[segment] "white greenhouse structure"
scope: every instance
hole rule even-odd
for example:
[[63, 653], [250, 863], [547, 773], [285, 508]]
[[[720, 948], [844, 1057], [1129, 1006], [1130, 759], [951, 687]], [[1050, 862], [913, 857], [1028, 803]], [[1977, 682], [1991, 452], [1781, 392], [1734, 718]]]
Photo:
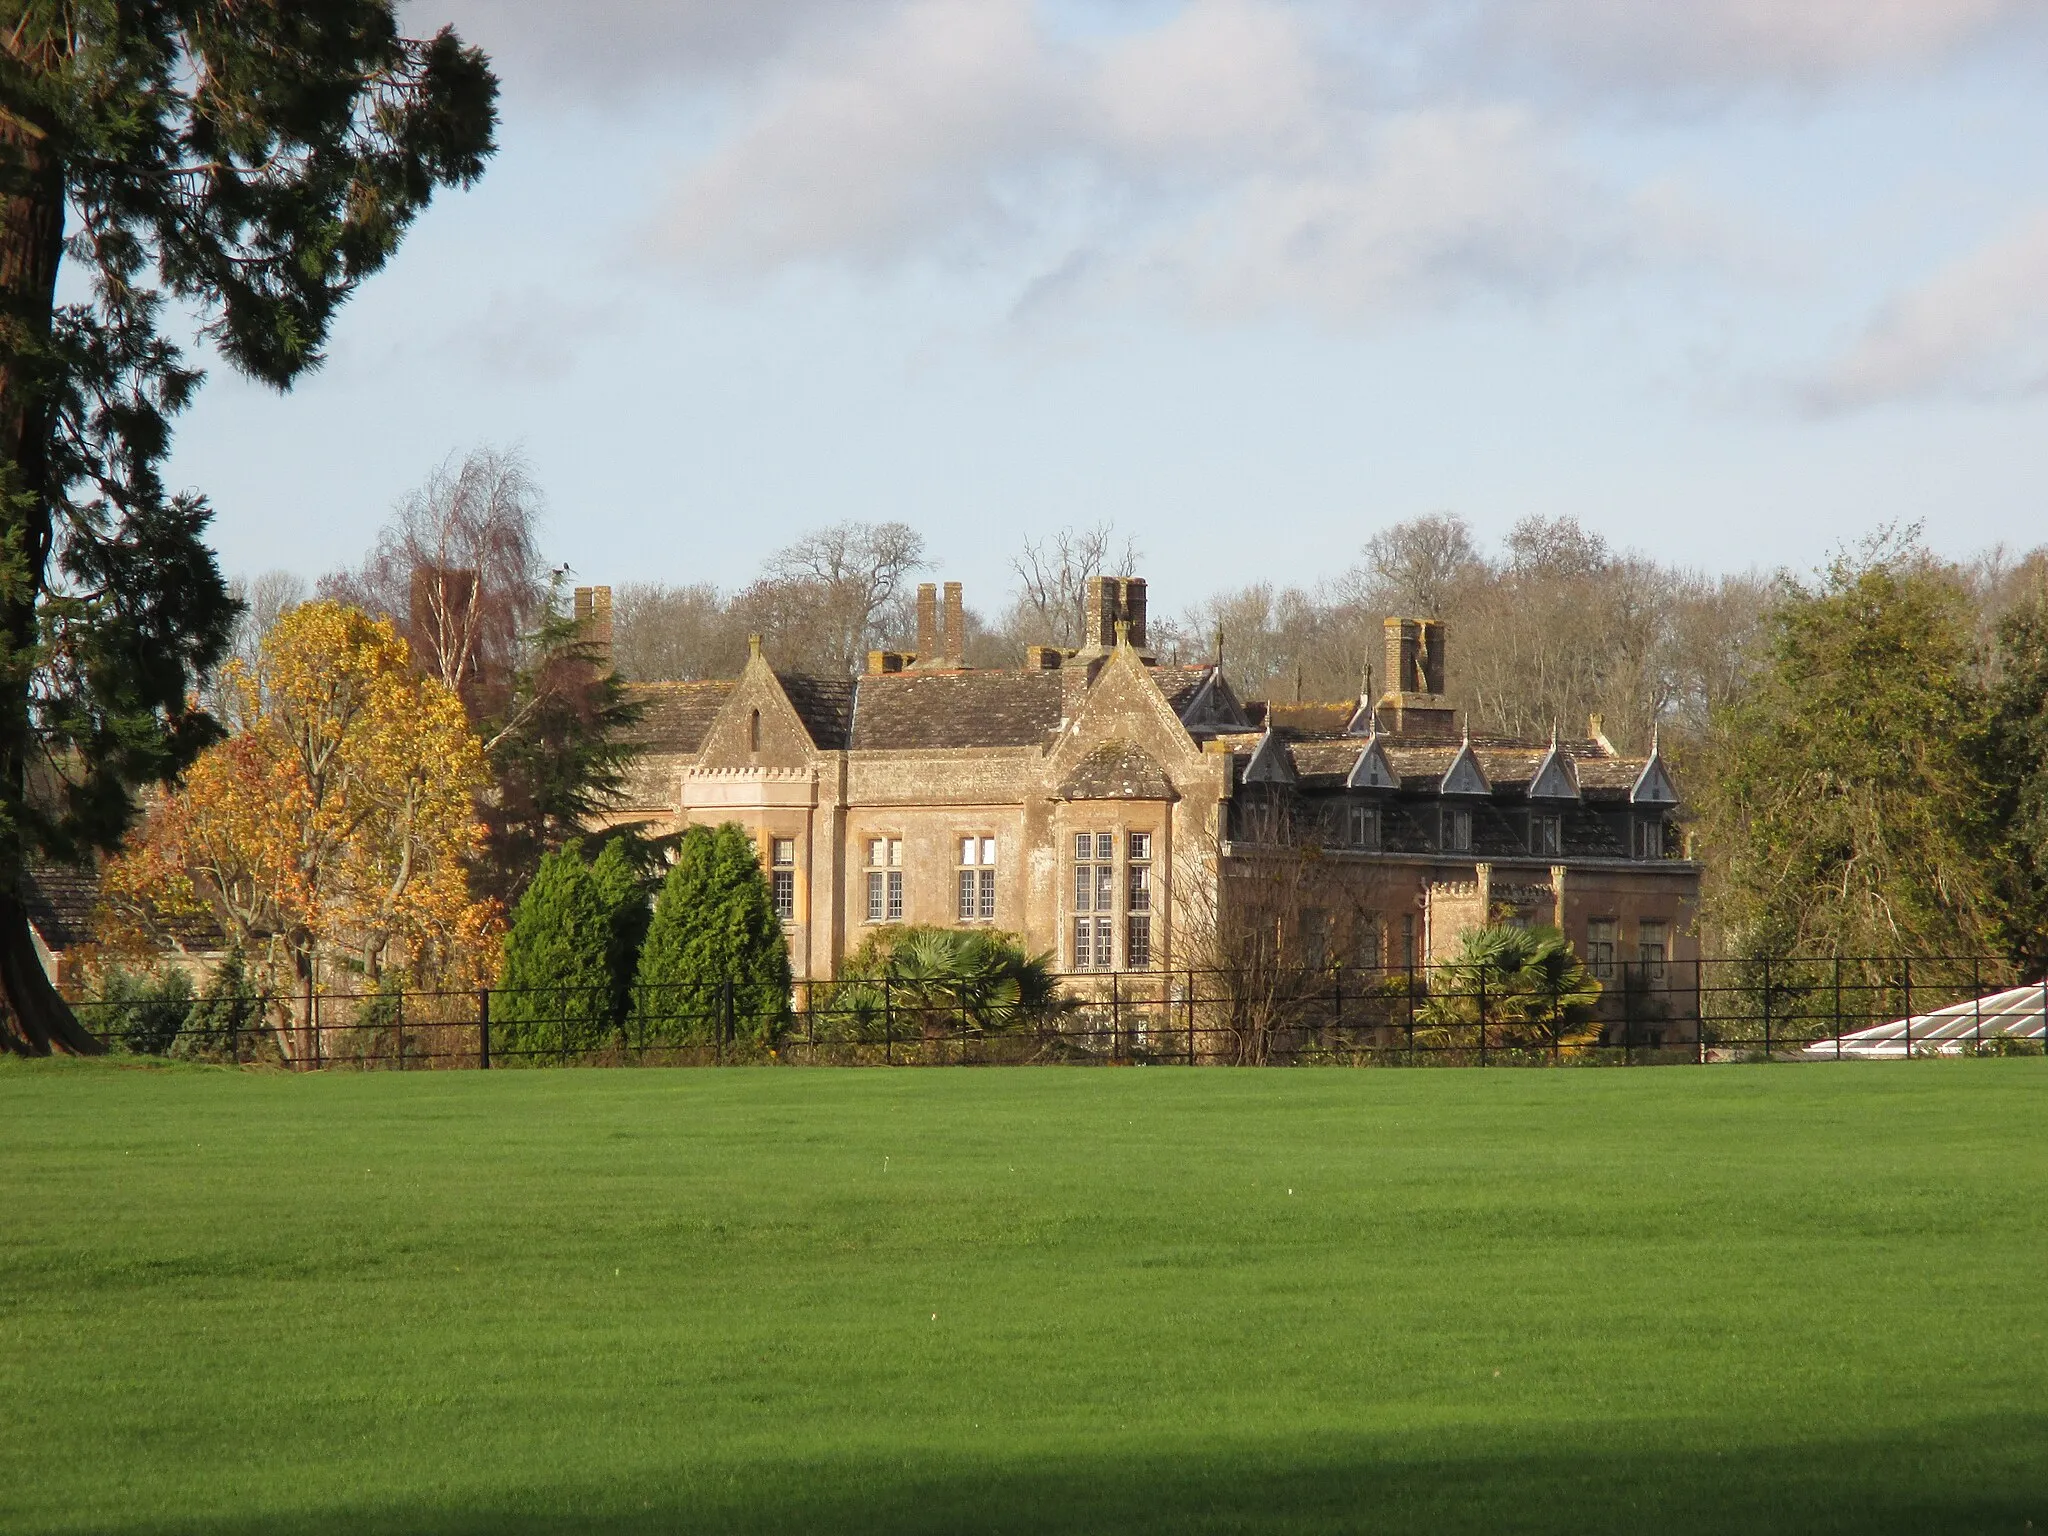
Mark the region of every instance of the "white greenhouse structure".
[[1921, 1053], [1959, 1054], [2002, 1039], [2041, 1041], [2048, 1037], [2043, 1015], [2048, 1013], [2048, 979], [1842, 1035], [1812, 1042], [1802, 1050], [1808, 1058], [1845, 1059], [1898, 1059]]

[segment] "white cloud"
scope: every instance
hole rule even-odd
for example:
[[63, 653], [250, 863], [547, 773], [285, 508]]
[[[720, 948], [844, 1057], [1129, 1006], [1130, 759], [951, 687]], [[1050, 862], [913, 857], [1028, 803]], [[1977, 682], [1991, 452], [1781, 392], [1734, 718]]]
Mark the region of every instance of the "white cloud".
[[1597, 89], [1627, 93], [1743, 89], [1759, 85], [1827, 86], [1862, 78], [1935, 68], [1967, 50], [2026, 35], [2038, 42], [2044, 30], [2042, 8], [2033, 0], [1489, 0], [1470, 11], [1471, 27], [1460, 43], [1476, 58], [1498, 64], [1538, 64]]
[[939, 254], [1052, 268], [1053, 278], [1020, 279], [1019, 315], [1168, 281], [1181, 298], [1216, 313], [1280, 304], [1354, 315], [1400, 301], [1452, 299], [1474, 288], [1547, 286], [1627, 245], [1627, 199], [1602, 204], [1590, 177], [1572, 168], [1559, 136], [1526, 108], [1490, 103], [1375, 107], [1331, 60], [1311, 15], [1280, 0], [1194, 0], [1158, 25], [1087, 44], [1050, 33], [1032, 0], [902, 0], [859, 36], [793, 59], [735, 132], [685, 174], [663, 222], [664, 253], [696, 273], [732, 277], [821, 262], [895, 263]]
[[1808, 403], [1821, 411], [1839, 411], [1917, 397], [1949, 395], [1977, 398], [2015, 397], [2048, 392], [2048, 211], [2044, 211], [1949, 266], [1887, 305], [1855, 343], [1820, 373], [1807, 390]]
[[404, 0], [402, 20], [410, 32], [425, 33], [452, 24], [466, 41], [484, 48], [509, 82], [543, 96], [572, 96], [603, 102], [654, 83], [694, 83], [747, 74], [812, 36], [862, 24], [874, 9], [869, 0]]
[[1011, 223], [1012, 208], [998, 183], [1004, 171], [1028, 167], [1062, 142], [1063, 98], [1068, 90], [1034, 22], [1030, 0], [907, 0], [834, 48], [811, 48], [771, 85], [745, 125], [688, 172], [663, 223], [667, 251], [700, 269], [732, 275], [827, 257], [870, 262], [909, 256], [933, 238], [950, 242]]

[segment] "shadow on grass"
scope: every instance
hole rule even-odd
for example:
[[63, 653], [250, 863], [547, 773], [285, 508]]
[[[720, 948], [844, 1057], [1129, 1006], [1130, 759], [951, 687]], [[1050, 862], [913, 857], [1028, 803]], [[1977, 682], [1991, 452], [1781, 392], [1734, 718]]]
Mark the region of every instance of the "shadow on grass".
[[2048, 1417], [2018, 1415], [1992, 1423], [1951, 1424], [1912, 1438], [1824, 1442], [1788, 1449], [1658, 1454], [1580, 1450], [1475, 1455], [1465, 1446], [1436, 1453], [1417, 1439], [1304, 1437], [1297, 1442], [1194, 1446], [1184, 1455], [1126, 1459], [1086, 1454], [1028, 1465], [992, 1447], [983, 1459], [937, 1452], [877, 1453], [871, 1458], [710, 1465], [680, 1457], [676, 1477], [580, 1484], [570, 1475], [479, 1501], [454, 1491], [416, 1502], [365, 1499], [346, 1508], [210, 1520], [151, 1520], [101, 1527], [124, 1536], [275, 1536], [279, 1533], [431, 1533], [435, 1536], [577, 1532], [622, 1536], [677, 1532], [1087, 1532], [1105, 1536], [1174, 1532], [1659, 1533], [1910, 1533], [2048, 1531]]

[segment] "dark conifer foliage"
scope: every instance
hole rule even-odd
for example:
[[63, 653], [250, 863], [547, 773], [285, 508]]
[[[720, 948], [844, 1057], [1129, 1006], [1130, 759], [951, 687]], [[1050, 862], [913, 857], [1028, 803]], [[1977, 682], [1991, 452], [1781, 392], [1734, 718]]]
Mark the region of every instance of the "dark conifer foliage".
[[615, 1036], [614, 984], [608, 961], [613, 932], [612, 914], [590, 868], [573, 845], [545, 857], [519, 904], [504, 946], [504, 965], [491, 1010], [499, 1047], [508, 1054], [568, 1055], [596, 1048]]
[[733, 1038], [756, 1043], [767, 1040], [790, 1006], [791, 974], [786, 940], [773, 910], [771, 893], [753, 841], [739, 825], [729, 823], [716, 829], [693, 827], [683, 833], [676, 860], [662, 886], [640, 956], [632, 1013], [635, 1038], [709, 1041], [719, 1027], [729, 986]]
[[[473, 182], [493, 147], [496, 83], [483, 56], [446, 31], [421, 42], [399, 36], [392, 0], [319, 0], [252, 5], [223, 0], [18, 0], [7, 8], [0, 63], [0, 986], [8, 1006], [0, 1041], [15, 1050], [97, 1049], [49, 985], [37, 961], [19, 886], [26, 861], [38, 854], [75, 858], [116, 845], [134, 817], [134, 787], [175, 778], [218, 733], [212, 720], [188, 701], [225, 648], [236, 611], [203, 537], [210, 513], [201, 498], [169, 495], [159, 474], [174, 415], [188, 403], [201, 376], [163, 332], [164, 307], [174, 298], [200, 310], [209, 342], [238, 370], [282, 389], [317, 362], [336, 309], [385, 261], [438, 187]], [[84, 300], [57, 304], [59, 271], [66, 259], [85, 268]]]
[[[483, 893], [513, 902], [543, 854], [582, 839], [585, 828], [618, 803], [636, 747], [630, 736], [642, 710], [628, 698], [625, 685], [559, 604], [552, 601], [512, 683], [502, 716], [482, 722], [493, 783], [487, 803], [481, 808], [487, 842], [477, 882]], [[629, 829], [616, 836], [635, 837]]]

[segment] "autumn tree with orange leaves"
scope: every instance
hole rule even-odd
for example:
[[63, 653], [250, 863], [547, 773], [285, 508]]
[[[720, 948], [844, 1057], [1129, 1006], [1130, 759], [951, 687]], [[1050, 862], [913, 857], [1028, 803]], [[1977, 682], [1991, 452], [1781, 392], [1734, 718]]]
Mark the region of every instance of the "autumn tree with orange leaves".
[[319, 601], [296, 608], [276, 624], [252, 666], [232, 662], [223, 681], [231, 736], [199, 757], [181, 789], [154, 808], [140, 836], [110, 870], [106, 888], [117, 919], [145, 928], [166, 911], [206, 909], [280, 987], [288, 979], [295, 997], [293, 1038], [280, 1041], [292, 1057], [305, 1055], [322, 967], [346, 959], [374, 978], [390, 965], [470, 983], [496, 945], [497, 907], [471, 897], [465, 867], [482, 843], [474, 802], [487, 777], [483, 753], [454, 691], [413, 668], [407, 646], [389, 623], [337, 602]]

